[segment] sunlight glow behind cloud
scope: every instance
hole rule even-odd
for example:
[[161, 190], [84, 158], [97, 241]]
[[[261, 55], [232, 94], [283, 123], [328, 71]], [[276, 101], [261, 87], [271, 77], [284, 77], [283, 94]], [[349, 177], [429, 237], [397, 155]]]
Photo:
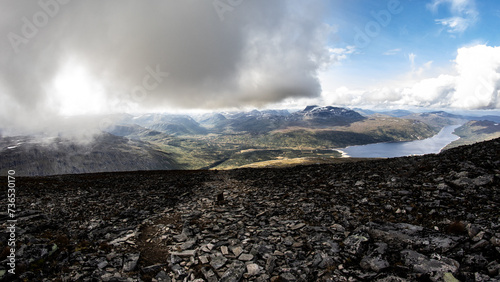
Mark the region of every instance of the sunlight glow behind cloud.
[[54, 90], [53, 95], [48, 97], [55, 106], [59, 108], [59, 114], [66, 116], [82, 115], [87, 114], [97, 114], [105, 112], [110, 109], [105, 108], [108, 104], [106, 100], [104, 90], [102, 86], [98, 84], [97, 80], [90, 75], [83, 67], [69, 63], [64, 67], [54, 81]]

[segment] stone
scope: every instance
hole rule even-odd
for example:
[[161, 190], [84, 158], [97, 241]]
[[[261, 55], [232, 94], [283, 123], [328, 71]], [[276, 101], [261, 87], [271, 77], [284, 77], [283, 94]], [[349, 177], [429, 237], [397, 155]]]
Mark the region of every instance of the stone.
[[457, 261], [444, 257], [439, 260], [434, 259], [430, 259], [424, 255], [419, 253], [412, 250], [405, 250], [401, 252], [401, 256], [407, 266], [411, 267], [416, 272], [420, 273], [431, 274], [431, 278], [435, 281], [442, 279], [445, 273], [449, 272], [454, 273], [457, 271], [460, 265]]
[[174, 274], [174, 275], [177, 279], [181, 279], [187, 276], [187, 274], [184, 268], [177, 264], [176, 264], [171, 267], [171, 268]]
[[207, 267], [203, 267], [202, 269], [201, 267], [201, 271], [203, 275], [208, 282], [216, 282], [218, 281], [217, 276], [212, 269], [211, 269]]
[[244, 261], [250, 261], [255, 257], [251, 254], [244, 253], [242, 254], [238, 257], [239, 260]]
[[177, 264], [181, 262], [182, 261], [184, 260], [180, 257], [176, 255], [172, 254], [171, 253], [171, 258], [170, 260], [172, 264]]
[[409, 282], [409, 281], [403, 278], [393, 275], [389, 275], [389, 276], [375, 280], [375, 282]]
[[490, 240], [490, 242], [492, 245], [497, 247], [500, 246], [500, 238], [494, 237], [493, 236]]
[[297, 230], [302, 228], [307, 225], [304, 223], [299, 223], [290, 227], [291, 230]]
[[219, 281], [220, 282], [239, 282], [245, 272], [246, 268], [244, 264], [243, 263], [238, 261], [234, 261], [224, 273], [221, 277]]
[[371, 270], [378, 273], [379, 272], [384, 269], [388, 268], [390, 265], [388, 261], [377, 256], [378, 257], [370, 257], [366, 256], [361, 260], [360, 265], [361, 267], [366, 270]]
[[478, 186], [483, 186], [492, 183], [494, 179], [494, 176], [492, 175], [483, 175], [473, 179], [472, 181], [473, 185]]
[[207, 256], [199, 256], [199, 259], [202, 264], [207, 264], [209, 261]]
[[171, 256], [177, 256], [182, 258], [187, 257], [192, 257], [196, 255], [196, 250], [183, 250], [185, 251], [177, 252], [170, 252]]
[[471, 246], [471, 249], [481, 249], [487, 247], [489, 244], [490, 243], [486, 240], [483, 239], [481, 240], [480, 241], [476, 243]]
[[183, 242], [187, 240], [188, 238], [188, 236], [184, 233], [182, 233], [178, 235], [174, 235], [173, 238], [178, 242]]
[[225, 265], [225, 264], [227, 261], [227, 259], [223, 256], [214, 256], [216, 257], [212, 257], [210, 261], [210, 265], [215, 269], [217, 270], [218, 269]]
[[273, 272], [276, 265], [276, 257], [274, 256], [269, 256], [269, 257], [266, 261], [265, 269], [267, 274], [271, 275]]
[[351, 235], [344, 240], [345, 250], [349, 253], [356, 255], [361, 253], [364, 251], [366, 243], [368, 240], [368, 238], [364, 236], [360, 235]]
[[181, 247], [182, 250], [187, 250], [192, 248], [196, 243], [196, 239], [191, 239], [187, 241], [182, 244]]
[[159, 282], [170, 282], [171, 280], [171, 278], [167, 275], [165, 271], [163, 271], [163, 270], [159, 272], [155, 277], [155, 279]]
[[247, 274], [250, 276], [255, 276], [259, 274], [261, 272], [262, 268], [258, 265], [254, 263], [251, 263], [246, 265], [247, 270]]
[[[285, 279], [283, 280], [285, 281], [296, 281], [297, 279], [294, 275], [288, 272], [287, 272], [285, 273], [284, 273], [280, 275], [281, 279]], [[282, 280], [280, 280], [280, 281], [284, 281]]]
[[485, 232], [486, 231], [481, 231], [477, 233], [472, 239], [472, 241], [477, 242], [483, 240], [483, 239]]
[[443, 281], [446, 282], [461, 282], [456, 278], [455, 277], [452, 273], [448, 272], [446, 272], [443, 276]]
[[335, 262], [334, 261], [329, 255], [322, 253], [321, 256], [322, 256], [322, 260], [321, 261], [318, 265], [319, 268], [324, 269], [329, 268], [333, 266]]
[[236, 257], [238, 257], [243, 251], [243, 249], [239, 246], [235, 246], [237, 247], [232, 247], [231, 250]]
[[455, 247], [457, 244], [457, 242], [451, 238], [447, 237], [437, 236], [432, 236], [430, 239], [430, 247], [435, 250], [437, 249], [443, 251], [441, 252], [446, 252], [451, 249]]
[[492, 261], [487, 265], [487, 269], [490, 276], [496, 276], [500, 274], [500, 264], [496, 261]]
[[99, 269], [101, 269], [105, 268], [108, 264], [108, 262], [106, 261], [102, 261], [97, 265]]
[[129, 254], [126, 259], [123, 266], [123, 270], [124, 272], [128, 272], [132, 271], [136, 268], [140, 255], [139, 253], [134, 253], [136, 254]]

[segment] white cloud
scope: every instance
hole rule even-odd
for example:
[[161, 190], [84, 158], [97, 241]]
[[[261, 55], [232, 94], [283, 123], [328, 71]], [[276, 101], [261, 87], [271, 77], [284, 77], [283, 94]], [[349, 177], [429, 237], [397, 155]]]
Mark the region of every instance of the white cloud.
[[433, 12], [437, 12], [438, 8], [443, 4], [448, 4], [450, 11], [452, 16], [447, 18], [435, 19], [436, 23], [442, 25], [446, 27], [449, 33], [462, 33], [475, 23], [479, 19], [479, 14], [476, 9], [474, 0], [434, 0], [426, 6]]
[[[500, 109], [500, 47], [492, 47], [484, 45], [459, 48], [454, 64], [454, 70], [450, 70], [448, 74], [442, 74], [436, 77], [424, 79], [402, 88], [391, 87], [375, 88], [367, 90], [351, 89], [340, 87], [334, 92], [324, 93], [324, 100], [329, 103], [334, 104], [364, 106], [380, 105], [385, 106], [410, 106], [440, 108], [479, 109]], [[433, 61], [429, 61], [415, 72], [419, 72], [431, 68]], [[410, 62], [414, 61], [415, 56], [409, 56]]]
[[468, 28], [470, 24], [469, 20], [466, 19], [461, 17], [450, 17], [452, 18], [438, 19], [435, 21], [440, 24], [448, 27], [448, 32], [453, 33], [461, 33], [465, 31]]
[[401, 52], [403, 50], [400, 48], [395, 48], [397, 49], [392, 49], [387, 51], [382, 54], [388, 56], [392, 55], [395, 55]]
[[[89, 0], [87, 1], [71, 1], [66, 5], [56, 3], [65, 1], [48, 1], [55, 5], [49, 5], [43, 1], [11, 1], [0, 8], [0, 33], [5, 36], [0, 44], [0, 128], [12, 127], [55, 128], [60, 115], [178, 109], [203, 109], [265, 105], [289, 98], [318, 97], [322, 91], [317, 73], [330, 62], [331, 54], [327, 49], [327, 43], [337, 28], [323, 23], [330, 5], [327, 1], [279, 0], [225, 1], [227, 9], [215, 7], [211, 1], [171, 1], [153, 0], [149, 1]], [[345, 47], [345, 50], [334, 50], [334, 59], [341, 60], [354, 50]], [[54, 117], [50, 122], [40, 123], [48, 116]]]
[[408, 56], [408, 58], [410, 62], [412, 70], [415, 68], [415, 59], [417, 55], [413, 53], [410, 53]]
[[454, 96], [450, 106], [461, 108], [500, 108], [499, 89], [500, 91], [500, 47], [491, 47], [484, 45], [477, 45], [477, 46], [459, 49], [456, 61], [456, 65], [459, 75]]
[[333, 63], [337, 63], [343, 60], [346, 60], [351, 54], [355, 53], [357, 47], [353, 46], [347, 46], [344, 48], [329, 48], [328, 50], [330, 54], [330, 64]]

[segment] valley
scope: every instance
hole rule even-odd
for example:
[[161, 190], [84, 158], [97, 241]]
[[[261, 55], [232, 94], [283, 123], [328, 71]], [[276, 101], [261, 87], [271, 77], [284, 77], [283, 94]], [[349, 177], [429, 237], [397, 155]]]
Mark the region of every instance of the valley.
[[377, 143], [421, 140], [434, 136], [445, 126], [456, 124], [465, 124], [456, 131], [461, 138], [451, 144], [447, 148], [491, 139], [500, 136], [500, 130], [494, 116], [487, 117], [489, 121], [468, 121], [472, 118], [441, 112], [413, 113], [408, 111], [372, 112], [357, 111], [336, 107], [309, 106], [300, 111], [276, 110], [256, 110], [245, 112], [218, 112], [196, 115], [160, 114], [146, 114], [135, 116], [129, 114], [111, 115], [102, 118], [112, 122], [88, 142], [79, 142], [61, 137], [39, 136], [2, 137], [0, 145], [1, 170], [15, 169], [26, 175], [43, 175], [161, 169], [185, 169], [189, 170], [208, 169], [231, 169], [245, 167], [277, 167], [301, 164], [315, 164], [336, 163], [341, 161], [342, 154], [334, 148]]

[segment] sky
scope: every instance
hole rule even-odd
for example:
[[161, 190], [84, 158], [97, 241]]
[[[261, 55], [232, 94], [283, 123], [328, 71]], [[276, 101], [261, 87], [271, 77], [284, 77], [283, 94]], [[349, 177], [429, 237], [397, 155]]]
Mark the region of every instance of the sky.
[[67, 123], [68, 118], [112, 113], [166, 111], [187, 112], [199, 110], [300, 107], [311, 104], [374, 108], [434, 108], [454, 110], [500, 110], [500, 36], [497, 31], [500, 24], [500, 2], [495, 0], [272, 0], [187, 0], [183, 1], [95, 0], [17, 0], [0, 2], [0, 101], [0, 129], [19, 128], [43, 130], [53, 127], [72, 128], [84, 126]]

